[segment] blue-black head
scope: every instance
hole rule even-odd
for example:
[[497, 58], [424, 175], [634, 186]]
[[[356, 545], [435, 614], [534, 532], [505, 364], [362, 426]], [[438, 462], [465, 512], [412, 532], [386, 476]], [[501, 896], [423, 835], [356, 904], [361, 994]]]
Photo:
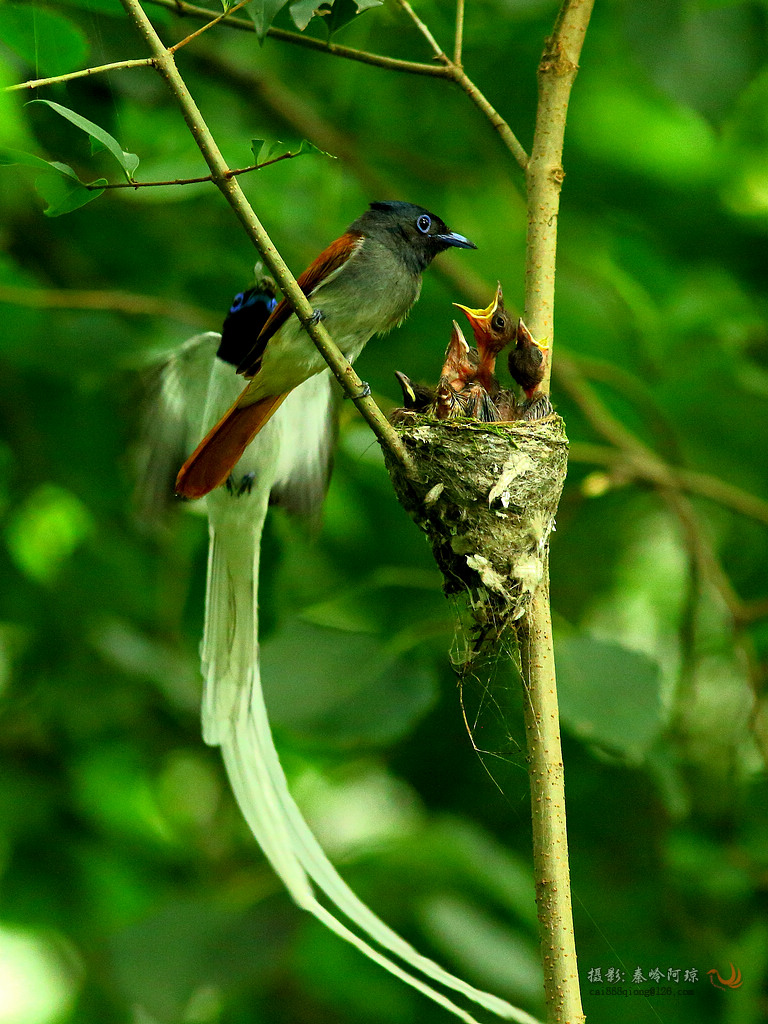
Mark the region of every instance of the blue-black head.
[[408, 267], [416, 273], [422, 272], [440, 252], [452, 247], [473, 249], [477, 246], [464, 236], [450, 230], [441, 218], [420, 206], [402, 201], [377, 201], [371, 203], [369, 209], [351, 225], [348, 230], [376, 239], [398, 254]]

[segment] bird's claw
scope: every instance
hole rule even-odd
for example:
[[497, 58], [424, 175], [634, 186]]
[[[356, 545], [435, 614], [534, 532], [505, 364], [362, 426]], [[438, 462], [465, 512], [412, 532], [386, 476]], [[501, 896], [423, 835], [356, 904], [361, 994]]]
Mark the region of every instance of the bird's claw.
[[345, 393], [344, 395], [344, 399], [352, 398], [354, 400], [370, 397], [372, 393], [370, 386], [366, 381], [360, 381], [360, 390], [358, 394], [352, 396]]
[[309, 323], [316, 325], [325, 319], [325, 314], [322, 309], [314, 309], [312, 314], [309, 320]]
[[255, 472], [250, 472], [243, 475], [237, 482], [232, 474], [226, 480], [225, 485], [228, 493], [235, 497], [239, 497], [251, 493], [255, 479]]

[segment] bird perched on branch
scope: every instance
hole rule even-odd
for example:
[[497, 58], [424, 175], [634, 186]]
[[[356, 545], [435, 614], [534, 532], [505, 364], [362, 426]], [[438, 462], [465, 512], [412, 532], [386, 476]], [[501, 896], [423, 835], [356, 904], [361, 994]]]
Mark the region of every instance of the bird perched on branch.
[[[237, 802], [261, 848], [297, 904], [385, 968], [467, 1022], [473, 1019], [432, 982], [457, 992], [505, 1018], [515, 1018], [511, 1005], [462, 981], [419, 953], [383, 922], [350, 889], [327, 858], [293, 799], [272, 737], [261, 685], [258, 639], [258, 585], [261, 537], [269, 504], [277, 501], [296, 511], [312, 513], [321, 503], [327, 483], [335, 420], [331, 375], [287, 306], [270, 309], [274, 293], [265, 281], [235, 298], [221, 333], [198, 334], [183, 345], [161, 370], [160, 414], [153, 418], [153, 437], [199, 437], [207, 431], [214, 441], [199, 447], [204, 468], [213, 451], [217, 477], [228, 486], [212, 486], [207, 467], [198, 477], [198, 460], [189, 461], [192, 494], [203, 484], [209, 492], [200, 504], [209, 518], [209, 549], [204, 631], [201, 656], [204, 685], [202, 716], [204, 741], [219, 746]], [[421, 272], [437, 252], [450, 246], [469, 247], [472, 243], [448, 230], [440, 219], [410, 204], [376, 203], [300, 279], [348, 356], [358, 353], [372, 333], [386, 329], [403, 317], [418, 294]], [[235, 448], [226, 439], [226, 458], [219, 464], [218, 435], [252, 405], [260, 408], [253, 443], [238, 443], [241, 452], [230, 466]], [[236, 367], [245, 368], [263, 388], [249, 405]], [[369, 298], [373, 309], [361, 308]]]
[[[419, 206], [402, 202], [376, 202], [335, 241], [330, 244], [300, 276], [297, 282], [315, 308], [314, 318], [324, 321], [335, 342], [347, 358], [353, 362], [372, 335], [386, 332], [403, 320], [420, 294], [421, 276], [436, 255], [450, 247], [476, 248], [465, 236], [450, 231], [440, 218]], [[228, 411], [214, 425], [182, 467], [176, 482], [177, 493], [188, 498], [200, 498], [224, 482], [252, 440], [296, 387], [325, 368], [327, 364], [284, 298], [276, 307], [236, 369], [250, 381]]]

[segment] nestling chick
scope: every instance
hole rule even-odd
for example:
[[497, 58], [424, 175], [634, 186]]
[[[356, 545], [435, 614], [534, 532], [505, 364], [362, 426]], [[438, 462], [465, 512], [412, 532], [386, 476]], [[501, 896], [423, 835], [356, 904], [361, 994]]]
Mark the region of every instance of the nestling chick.
[[535, 393], [544, 376], [545, 368], [545, 354], [548, 350], [548, 345], [544, 342], [535, 341], [520, 317], [516, 327], [516, 341], [508, 356], [508, 365], [511, 376], [522, 389], [526, 400], [519, 404], [517, 418], [527, 420], [540, 420], [554, 411], [548, 396], [542, 393], [537, 395]]
[[494, 376], [496, 357], [515, 338], [516, 326], [513, 318], [504, 306], [502, 287], [498, 282], [496, 294], [490, 305], [484, 309], [473, 309], [458, 303], [453, 303], [464, 312], [472, 327], [479, 357], [476, 372], [476, 380], [489, 392], [498, 391], [498, 384]]
[[401, 388], [403, 396], [403, 406], [395, 409], [390, 415], [390, 419], [393, 424], [404, 423], [411, 421], [415, 415], [426, 413], [430, 406], [434, 403], [436, 395], [436, 389], [427, 385], [413, 383], [407, 375], [399, 371], [395, 371], [395, 376]]
[[[486, 421], [495, 421], [499, 418], [489, 390], [478, 379], [478, 369], [482, 357], [474, 350], [470, 349], [457, 322], [453, 320], [453, 328], [437, 390], [433, 413], [438, 419], [447, 419], [459, 416], [465, 416]], [[494, 378], [488, 382], [498, 392], [498, 384]]]

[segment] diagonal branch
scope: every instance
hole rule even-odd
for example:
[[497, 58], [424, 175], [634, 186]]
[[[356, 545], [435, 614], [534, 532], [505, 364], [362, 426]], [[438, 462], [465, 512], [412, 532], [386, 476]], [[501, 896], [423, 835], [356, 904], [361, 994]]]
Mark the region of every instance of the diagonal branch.
[[[439, 65], [415, 62], [380, 55], [326, 41], [304, 34], [274, 27], [270, 27], [267, 32], [268, 37], [303, 47], [386, 69], [433, 77], [450, 77], [449, 72]], [[212, 11], [184, 0], [147, 0], [153, 4], [166, 8], [180, 17], [189, 17], [199, 20], [210, 21]], [[233, 17], [229, 12], [221, 21], [229, 28], [254, 33], [256, 28], [250, 19]]]
[[408, 472], [412, 472], [412, 462], [399, 437], [371, 398], [367, 396], [365, 386], [336, 345], [322, 324], [313, 321], [313, 309], [260, 222], [226, 163], [203, 117], [176, 66], [173, 55], [159, 37], [138, 0], [120, 0], [150, 49], [154, 64], [179, 106], [189, 129], [210, 169], [213, 181], [222, 193], [274, 276], [286, 299], [348, 396], [353, 400], [379, 441]]
[[59, 84], [105, 72], [149, 66], [153, 63], [152, 58], [142, 58], [140, 59], [131, 59], [109, 63], [104, 65], [92, 67], [56, 76], [31, 80], [4, 87], [1, 91], [8, 92], [39, 88], [45, 86]]
[[116, 290], [90, 290], [31, 288], [0, 284], [0, 303], [43, 309], [61, 309], [90, 310], [121, 313], [131, 315], [145, 315], [157, 318], [169, 318], [199, 330], [203, 327], [213, 330], [220, 329], [221, 318], [200, 307], [161, 296], [139, 295]]
[[425, 23], [421, 20], [407, 0], [397, 0], [398, 5], [411, 19], [428, 44], [438, 64], [443, 70], [445, 76], [452, 79], [481, 111], [499, 135], [520, 167], [525, 171], [528, 161], [528, 156], [525, 150], [508, 124], [465, 73], [460, 62], [463, 27], [463, 10], [461, 3], [457, 11], [456, 47], [456, 57], [452, 62], [438, 43]]
[[450, 63], [449, 59], [444, 51], [436, 40], [427, 26], [416, 13], [408, 0], [396, 0], [399, 7], [408, 15], [424, 38], [432, 51], [435, 59], [446, 65]]
[[619, 448], [582, 442], [572, 442], [570, 448], [570, 461], [606, 466], [620, 483], [634, 481], [656, 487], [673, 485], [677, 489], [691, 495], [703, 497], [723, 507], [768, 526], [768, 501], [709, 474], [669, 465], [653, 455], [648, 457], [623, 451]]

